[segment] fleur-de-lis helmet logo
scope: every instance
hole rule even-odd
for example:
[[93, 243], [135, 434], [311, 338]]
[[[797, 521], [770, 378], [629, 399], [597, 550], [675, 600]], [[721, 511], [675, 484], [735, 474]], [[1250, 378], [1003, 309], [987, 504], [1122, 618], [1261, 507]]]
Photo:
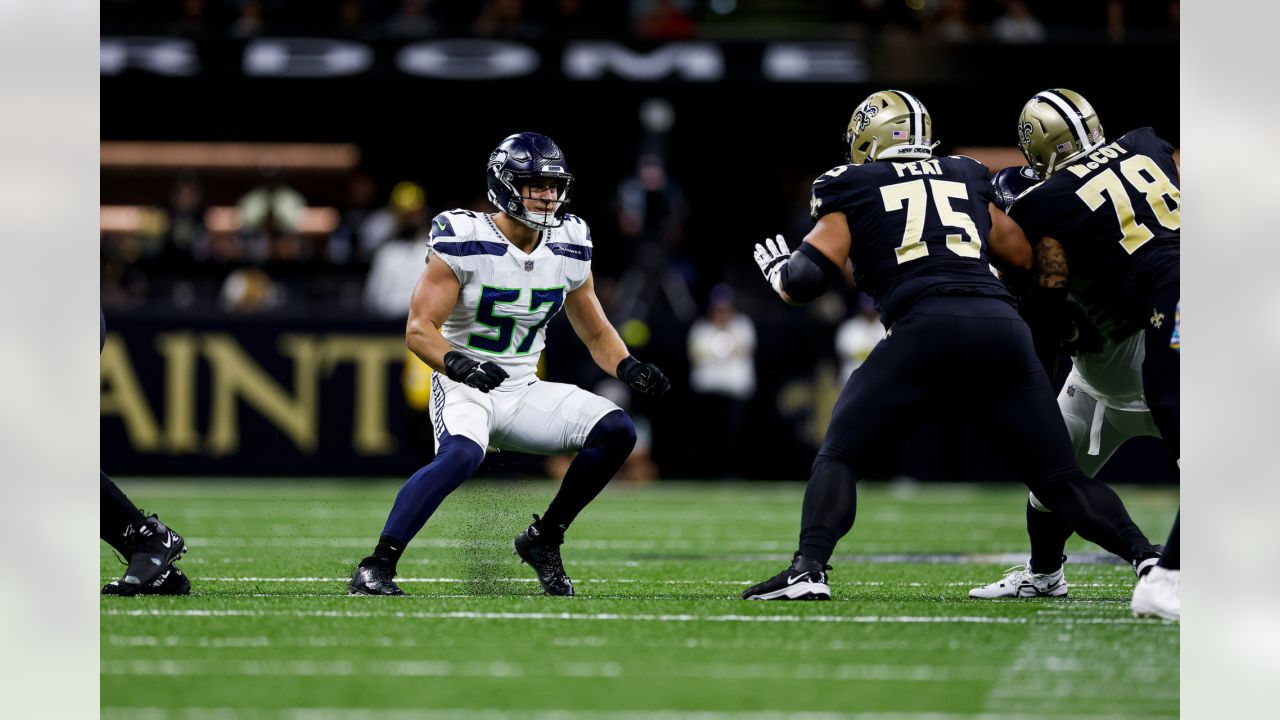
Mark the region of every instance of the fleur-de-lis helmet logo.
[[872, 118], [878, 114], [879, 108], [869, 103], [856, 112], [854, 118], [855, 130], [855, 134], [859, 134], [867, 128]]

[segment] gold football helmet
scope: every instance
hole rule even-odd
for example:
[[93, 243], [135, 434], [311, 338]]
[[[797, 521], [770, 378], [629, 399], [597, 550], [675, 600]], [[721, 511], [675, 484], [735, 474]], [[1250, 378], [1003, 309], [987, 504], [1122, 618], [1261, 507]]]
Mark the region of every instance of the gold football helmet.
[[1047, 177], [1060, 168], [1105, 143], [1104, 132], [1096, 113], [1088, 101], [1076, 92], [1058, 87], [1039, 92], [1025, 104], [1020, 114], [1018, 124], [1018, 144], [1029, 164], [1043, 177]]
[[903, 91], [886, 90], [874, 93], [860, 103], [850, 119], [845, 136], [848, 147], [848, 162], [855, 165], [886, 159], [926, 159], [932, 156], [932, 151], [936, 144], [931, 142], [931, 117], [926, 108], [913, 96]]

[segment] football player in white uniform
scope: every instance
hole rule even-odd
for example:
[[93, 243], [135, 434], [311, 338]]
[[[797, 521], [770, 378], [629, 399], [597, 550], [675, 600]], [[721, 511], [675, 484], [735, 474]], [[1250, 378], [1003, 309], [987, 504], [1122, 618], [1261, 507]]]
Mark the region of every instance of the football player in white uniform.
[[[1178, 191], [1164, 173], [1177, 177], [1171, 147], [1146, 128], [1124, 135], [1115, 145], [1137, 157], [1151, 177], [1165, 179], [1162, 188], [1169, 200], [1139, 203], [1139, 217], [1124, 221], [1145, 230], [1148, 224], [1161, 225], [1160, 236], [1148, 246], [1147, 240], [1118, 252], [1111, 240], [1130, 230], [1112, 226], [1121, 210], [1076, 204], [1088, 194], [1070, 183], [1099, 166], [1084, 155], [1106, 143], [1096, 114], [1084, 98], [1069, 90], [1055, 89], [1039, 93], [1025, 105], [1019, 120], [1020, 146], [1030, 166], [1002, 170], [993, 180], [995, 203], [1021, 224], [1029, 223], [1043, 232], [1027, 233], [1030, 240], [1052, 235], [1062, 264], [1048, 263], [1057, 282], [1049, 285], [1041, 275], [1035, 284], [1051, 288], [1070, 288], [1075, 311], [1073, 367], [1058, 400], [1082, 470], [1092, 477], [1127, 439], [1142, 436], [1163, 437], [1177, 456], [1177, 359], [1160, 346], [1160, 332], [1170, 332], [1163, 313], [1154, 309], [1169, 295], [1176, 298], [1178, 267]], [[1029, 564], [1011, 569], [1001, 580], [969, 591], [970, 598], [987, 599], [1067, 595], [1068, 587], [1063, 572], [1065, 542], [1073, 532], [1058, 515], [1049, 512], [1032, 494], [1027, 505], [1027, 526], [1032, 548]], [[1133, 567], [1140, 577], [1139, 588], [1158, 565], [1177, 567], [1177, 547], [1165, 549], [1164, 558], [1145, 558]], [[1059, 329], [1055, 335], [1068, 335], [1066, 317], [1050, 312], [1040, 326]], [[1138, 286], [1155, 285], [1162, 299], [1148, 304], [1133, 299], [1142, 292]], [[1067, 286], [1065, 257], [1073, 252], [1083, 271], [1073, 274]], [[1112, 189], [1112, 202], [1130, 204], [1127, 193]], [[1065, 183], [1053, 171], [1075, 164]], [[1047, 346], [1041, 359], [1052, 364], [1057, 348]], [[1023, 295], [1023, 305], [1034, 306], [1034, 288]], [[1068, 198], [1066, 202], [1047, 201], [1044, 197], [1056, 193]], [[1162, 210], [1164, 215], [1155, 221], [1146, 216]], [[1062, 243], [1073, 246], [1070, 252], [1062, 250]], [[1037, 254], [1037, 273], [1043, 269]]]
[[457, 210], [441, 213], [433, 221], [427, 265], [412, 297], [406, 335], [407, 346], [433, 369], [431, 408], [437, 456], [408, 480], [398, 494], [373, 554], [361, 560], [349, 584], [349, 594], [403, 595], [393, 580], [400, 555], [447, 495], [477, 471], [488, 447], [537, 454], [577, 453], [547, 511], [514, 539], [517, 555], [534, 568], [547, 595], [573, 596], [573, 584], [564, 571], [559, 550], [566, 528], [617, 472], [632, 450], [637, 436], [631, 419], [611, 401], [573, 385], [541, 381], [535, 374], [548, 323], [561, 308], [598, 365], [639, 392], [662, 396], [671, 386], [657, 366], [636, 361], [607, 319], [596, 296], [590, 266], [592, 243], [587, 223], [566, 212], [575, 184], [561, 149], [547, 136], [526, 132], [507, 137], [490, 156], [487, 172], [488, 198], [501, 212], [488, 214]]
[[[1082, 471], [1092, 478], [1122, 444], [1134, 437], [1161, 437], [1143, 396], [1141, 370], [1144, 354], [1143, 335], [1139, 332], [1117, 342], [1105, 341], [1101, 350], [1074, 354], [1072, 369], [1058, 397], [1058, 402]], [[992, 599], [1067, 595], [1068, 585], [1063, 572], [1065, 544], [1073, 532], [1063, 519], [1050, 511], [1031, 492], [1027, 507], [1027, 524], [1032, 553], [1027, 565], [1015, 567], [994, 583], [968, 591], [971, 598]], [[1134, 569], [1142, 575], [1156, 563], [1159, 558], [1146, 558]]]

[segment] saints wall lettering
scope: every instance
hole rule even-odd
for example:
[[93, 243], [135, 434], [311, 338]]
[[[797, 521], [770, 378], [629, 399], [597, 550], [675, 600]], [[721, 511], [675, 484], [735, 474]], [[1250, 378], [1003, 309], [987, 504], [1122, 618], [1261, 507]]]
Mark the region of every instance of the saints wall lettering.
[[[350, 432], [346, 450], [361, 456], [389, 455], [397, 450], [397, 434], [390, 426], [390, 403], [400, 398], [400, 380], [406, 355], [402, 338], [396, 335], [377, 335], [281, 333], [271, 349], [253, 343], [253, 352], [228, 332], [157, 332], [146, 342], [136, 333], [127, 345], [121, 333], [109, 333], [101, 355], [101, 415], [105, 424], [118, 420], [133, 452], [157, 455], [198, 455], [216, 459], [237, 453], [245, 439], [241, 426], [245, 411], [258, 414], [298, 453], [311, 456], [320, 451], [321, 422], [334, 420], [330, 404], [348, 409]], [[149, 355], [147, 365], [161, 372], [139, 373], [139, 356]], [[282, 375], [267, 371], [266, 362], [289, 369]], [[272, 350], [275, 357], [264, 357], [264, 350]]]

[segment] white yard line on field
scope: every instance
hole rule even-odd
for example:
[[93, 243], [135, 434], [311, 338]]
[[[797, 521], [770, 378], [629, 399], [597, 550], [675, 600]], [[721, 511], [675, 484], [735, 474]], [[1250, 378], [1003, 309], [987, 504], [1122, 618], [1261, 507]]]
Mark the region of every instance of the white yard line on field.
[[107, 608], [102, 613], [108, 616], [153, 616], [197, 618], [230, 617], [402, 618], [407, 619], [581, 621], [652, 622], [805, 623], [904, 624], [1021, 624], [1038, 623], [1127, 625], [1151, 623], [1133, 618], [1103, 618], [975, 616], [907, 616], [781, 615], [724, 614], [720, 615], [625, 613], [474, 612], [470, 611], [439, 612], [417, 611], [378, 612], [346, 610], [303, 610], [291, 611], [154, 608], [123, 609]]
[[[850, 713], [788, 710], [730, 711], [527, 709], [515, 710], [488, 708], [324, 708], [196, 707], [178, 708], [106, 706], [102, 708], [101, 720], [451, 720], [1043, 720], [1044, 714], [871, 712]], [[1075, 720], [1133, 720], [1149, 716], [1126, 713], [1122, 715], [1074, 715]]]
[[[756, 662], [734, 663], [714, 662], [691, 666], [670, 667], [641, 663], [631, 665], [629, 670], [616, 661], [583, 661], [525, 663], [483, 660], [461, 662], [429, 659], [352, 661], [348, 660], [225, 660], [151, 658], [132, 660], [110, 660], [102, 662], [102, 672], [107, 675], [182, 676], [244, 676], [430, 677], [520, 678], [525, 677], [608, 678], [631, 676], [639, 678], [694, 678], [725, 681], [757, 680], [869, 682], [989, 682], [995, 670], [984, 666], [945, 667], [927, 664], [783, 663]], [[1077, 679], [1095, 684], [1103, 680], [1107, 669], [1095, 668], [1078, 674]]]
[[[565, 546], [572, 551], [616, 550], [637, 551], [678, 551], [701, 552], [714, 546], [718, 552], [716, 561], [767, 561], [791, 559], [792, 541], [754, 541], [712, 538], [667, 538], [634, 540], [574, 539]], [[1002, 552], [980, 553], [901, 552], [899, 542], [863, 542], [858, 545], [859, 553], [838, 554], [832, 557], [833, 562], [878, 564], [891, 563], [916, 564], [997, 564], [1006, 565], [1026, 563], [1026, 552]], [[187, 539], [190, 548], [252, 548], [265, 551], [274, 548], [369, 548], [369, 538], [311, 537], [247, 537], [217, 536]], [[417, 538], [414, 542], [415, 547], [480, 550], [485, 549], [511, 550], [511, 543], [505, 540], [464, 538]], [[1084, 551], [1071, 554], [1071, 564], [1122, 564], [1121, 559], [1104, 552]], [[667, 561], [675, 558], [644, 558], [648, 561]]]
[[[723, 585], [746, 586], [754, 584], [757, 580], [693, 579], [582, 578], [574, 583], [669, 585]], [[349, 577], [266, 577], [249, 576], [245, 577], [195, 577], [200, 582], [253, 582], [276, 583], [347, 582]], [[951, 581], [939, 583], [916, 582], [846, 581], [833, 580], [834, 584], [841, 586], [874, 587], [974, 587], [982, 583], [978, 581]], [[396, 577], [396, 583], [469, 583], [473, 582], [514, 583], [537, 583], [536, 578], [459, 578], [437, 577]], [[1131, 588], [1134, 583], [1093, 583], [1073, 582], [1072, 587], [1109, 588]]]

